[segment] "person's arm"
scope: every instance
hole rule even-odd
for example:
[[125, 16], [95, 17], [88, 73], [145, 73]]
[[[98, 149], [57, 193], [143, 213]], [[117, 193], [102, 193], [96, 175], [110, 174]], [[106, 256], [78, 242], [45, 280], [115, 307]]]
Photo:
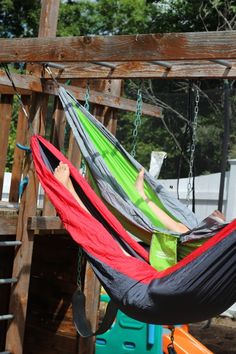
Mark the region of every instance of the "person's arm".
[[190, 230], [182, 223], [176, 221], [170, 217], [167, 213], [160, 208], [153, 202], [146, 197], [144, 199], [149, 206], [156, 215], [166, 227], [168, 230], [181, 233], [185, 233], [186, 232]]
[[189, 231], [189, 229], [183, 224], [174, 220], [164, 211], [160, 208], [153, 202], [147, 198], [145, 194], [144, 187], [144, 169], [142, 168], [137, 177], [135, 186], [137, 190], [141, 196], [160, 220], [166, 227], [168, 229], [171, 231], [182, 233]]

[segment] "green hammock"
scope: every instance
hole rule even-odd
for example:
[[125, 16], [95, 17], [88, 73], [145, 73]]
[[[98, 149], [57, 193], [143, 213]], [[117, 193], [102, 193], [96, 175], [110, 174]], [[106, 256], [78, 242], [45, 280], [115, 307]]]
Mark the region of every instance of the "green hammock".
[[[65, 111], [67, 119], [84, 158], [89, 172], [90, 181], [95, 191], [97, 192], [113, 213], [121, 222], [128, 231], [146, 243], [151, 244], [150, 263], [156, 268], [158, 259], [158, 269], [164, 269], [176, 263], [178, 259], [182, 258], [187, 254], [200, 245], [203, 241], [195, 241], [184, 245], [179, 242], [179, 234], [168, 231], [165, 226], [139, 194], [135, 187], [135, 182], [141, 167], [141, 166], [121, 145], [115, 137], [64, 89], [60, 87], [59, 95]], [[169, 194], [160, 183], [153, 178], [146, 171], [144, 184], [145, 194], [151, 200], [175, 220], [181, 222], [191, 229], [197, 226], [198, 222], [194, 214], [180, 202]]]

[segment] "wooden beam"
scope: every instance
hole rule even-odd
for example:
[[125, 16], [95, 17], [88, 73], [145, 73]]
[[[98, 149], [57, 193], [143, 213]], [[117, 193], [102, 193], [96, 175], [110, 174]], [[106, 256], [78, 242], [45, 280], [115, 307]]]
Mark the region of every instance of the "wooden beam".
[[8, 142], [8, 137], [9, 139], [11, 121], [12, 117], [13, 101], [13, 96], [11, 95], [1, 95], [0, 106], [0, 152], [1, 150], [0, 157], [0, 199], [2, 199], [2, 194], [4, 178], [4, 174], [7, 160]]
[[[29, 181], [27, 187], [22, 196], [19, 211], [16, 235], [16, 240], [22, 241], [22, 244], [15, 256], [13, 264], [12, 276], [19, 279], [17, 283], [12, 286], [9, 305], [9, 313], [14, 313], [14, 320], [9, 323], [6, 338], [6, 349], [15, 354], [22, 354], [24, 351], [24, 335], [27, 310], [28, 294], [30, 278], [33, 249], [33, 240], [34, 232], [27, 229], [27, 223], [28, 217], [36, 214], [38, 191], [38, 180], [35, 173], [32, 161], [26, 161], [24, 175], [28, 173]], [[39, 28], [41, 29], [40, 36], [56, 36], [57, 16], [59, 10], [59, 0], [41, 0], [42, 9]], [[35, 133], [43, 133], [45, 128], [45, 119], [46, 115], [44, 102], [45, 100], [45, 95], [39, 94], [34, 94], [31, 101], [30, 120], [32, 123], [32, 128]], [[54, 25], [49, 25], [49, 21], [53, 21]], [[56, 11], [57, 6], [58, 10]]]
[[61, 221], [59, 217], [55, 216], [31, 216], [33, 217], [29, 217], [28, 220], [27, 226], [28, 230], [41, 231], [57, 230], [61, 230], [64, 229], [63, 223]]
[[[203, 78], [207, 79], [224, 78], [229, 78], [236, 79], [236, 60], [230, 60], [232, 67], [228, 68], [222, 65], [207, 61], [171, 61], [172, 65], [170, 69], [164, 67], [160, 65], [156, 65], [146, 62], [115, 62], [115, 69], [110, 69], [104, 66], [97, 65], [93, 63], [69, 63], [65, 64], [65, 68], [63, 71], [53, 70], [55, 72], [55, 76], [61, 79], [74, 79], [78, 78], [85, 79], [126, 79], [147, 78], [170, 79], [199, 79]], [[44, 76], [49, 78], [48, 73]]]
[[86, 62], [105, 61], [109, 62], [118, 61], [145, 61], [168, 60], [186, 60], [191, 59], [195, 60], [212, 59], [236, 59], [236, 31], [213, 31], [211, 32], [198, 32], [174, 33], [127, 35], [74, 37], [40, 38], [0, 39], [0, 62], [74, 62], [75, 58], [79, 62]]
[[16, 235], [16, 231], [17, 219], [18, 215], [14, 214], [16, 215], [0, 215], [0, 235]]
[[[53, 81], [39, 79], [39, 78], [27, 75], [12, 74], [12, 76], [15, 86], [24, 89], [30, 89], [35, 92], [40, 92], [52, 95], [58, 95], [58, 89]], [[91, 103], [99, 104], [101, 105], [128, 111], [136, 112], [136, 102], [132, 100], [124, 98], [98, 92], [91, 90], [90, 93], [90, 99]], [[159, 107], [144, 103], [142, 107], [142, 111], [144, 115], [156, 117], [162, 117], [162, 109]], [[61, 84], [66, 88], [73, 93], [74, 97], [81, 101], [84, 101], [86, 93], [86, 89], [69, 86]], [[11, 83], [5, 73], [0, 72], [0, 85], [11, 86]]]

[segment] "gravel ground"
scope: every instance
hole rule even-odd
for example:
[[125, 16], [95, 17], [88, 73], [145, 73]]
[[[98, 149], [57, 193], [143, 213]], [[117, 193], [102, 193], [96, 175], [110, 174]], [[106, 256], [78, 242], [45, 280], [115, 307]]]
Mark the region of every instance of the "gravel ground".
[[210, 323], [206, 322], [195, 323], [190, 325], [190, 333], [210, 350], [215, 354], [236, 354], [236, 320], [232, 320], [231, 318], [223, 317], [218, 317], [212, 319]]

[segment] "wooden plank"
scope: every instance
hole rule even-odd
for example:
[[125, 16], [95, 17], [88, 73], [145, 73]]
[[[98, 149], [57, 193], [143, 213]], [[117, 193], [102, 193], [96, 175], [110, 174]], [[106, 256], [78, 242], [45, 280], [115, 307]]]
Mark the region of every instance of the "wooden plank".
[[[117, 124], [117, 111], [113, 109], [107, 108], [109, 109], [105, 112], [104, 119], [104, 124], [110, 132], [114, 135], [116, 134]], [[110, 80], [108, 81], [109, 85], [107, 88], [111, 94], [116, 96], [120, 97], [122, 92], [122, 81], [120, 80]]]
[[60, 0], [44, 0], [42, 1], [41, 2], [41, 10], [39, 27], [38, 36], [40, 38], [54, 37], [56, 36], [58, 17], [59, 14]]
[[[36, 214], [36, 208], [38, 192], [38, 180], [35, 174], [33, 162], [30, 155], [27, 155], [25, 161], [25, 170], [23, 171], [23, 175], [28, 174], [29, 182], [21, 199], [16, 234], [16, 240], [19, 240], [23, 243], [16, 253], [13, 265], [12, 277], [15, 277], [19, 279], [17, 283], [12, 287], [11, 292], [9, 308], [9, 312], [14, 314], [14, 320], [9, 323], [6, 339], [6, 349], [15, 354], [22, 354], [23, 350], [23, 342], [27, 307], [28, 293], [33, 246], [34, 232], [27, 229], [27, 221], [29, 217]], [[32, 103], [30, 111], [30, 120], [32, 123], [32, 129], [35, 133], [39, 132], [43, 135], [44, 129], [45, 112], [41, 110], [42, 99], [44, 95], [40, 94], [34, 94], [32, 98]]]
[[[21, 178], [23, 168], [23, 164], [24, 156], [25, 152], [17, 147], [15, 147], [13, 160], [12, 173], [11, 184], [10, 188], [9, 201], [12, 202], [18, 202], [19, 196], [19, 185]], [[16, 143], [19, 143], [23, 145], [23, 146], [26, 145], [26, 138], [28, 125], [27, 118], [22, 110], [20, 108], [18, 115], [17, 129], [16, 136]], [[25, 108], [28, 113], [29, 111], [30, 96], [22, 96], [21, 98]]]
[[[62, 150], [64, 146], [65, 130], [66, 120], [64, 111], [61, 103], [58, 97], [55, 97], [54, 104], [54, 110], [52, 115], [51, 134], [51, 141], [55, 147], [56, 146], [59, 150]], [[56, 211], [54, 207], [48, 198], [45, 194], [42, 216], [54, 216], [56, 215]]]
[[[33, 248], [33, 240], [34, 232], [27, 229], [27, 221], [29, 217], [36, 214], [38, 191], [38, 180], [35, 173], [34, 166], [28, 155], [26, 161], [24, 173], [28, 173], [29, 182], [21, 200], [17, 228], [16, 239], [22, 241], [22, 244], [15, 256], [12, 275], [20, 280], [12, 287], [11, 292], [9, 308], [9, 312], [14, 313], [14, 320], [9, 323], [6, 339], [6, 349], [15, 354], [23, 354], [23, 348], [26, 316], [27, 310], [28, 294]], [[32, 132], [44, 135], [45, 130], [46, 111], [45, 108], [48, 97], [41, 94], [34, 94], [32, 97], [30, 113], [30, 121], [33, 132], [29, 131], [29, 139]], [[49, 24], [48, 20], [51, 19], [56, 23], [58, 22], [54, 12], [54, 19], [52, 13], [56, 8], [52, 6], [54, 1], [55, 6], [59, 6], [59, 0], [41, 0], [42, 9], [40, 21], [40, 28], [42, 28], [40, 35], [55, 35], [55, 26], [52, 26], [52, 32], [51, 34], [49, 28], [44, 32], [43, 28], [47, 28]]]
[[64, 229], [63, 223], [61, 221], [59, 217], [55, 216], [32, 216], [28, 218], [27, 226], [28, 230], [53, 230], [60, 230]]
[[[86, 268], [84, 291], [86, 298], [86, 315], [91, 325], [92, 330], [95, 331], [97, 326], [98, 320], [98, 313], [100, 298], [100, 283], [96, 277], [89, 263], [87, 263]], [[94, 354], [95, 337], [83, 338], [79, 337], [79, 354]]]
[[[0, 85], [0, 92], [1, 94], [14, 95], [15, 93], [15, 91], [13, 87], [8, 86]], [[22, 95], [31, 95], [32, 91], [30, 90], [18, 89], [18, 93]]]
[[[26, 75], [11, 74], [16, 87], [27, 89], [31, 89], [35, 92], [43, 92], [47, 94], [54, 95], [58, 95], [58, 89], [54, 82], [47, 80], [41, 80], [35, 77], [31, 77]], [[93, 103], [111, 107], [123, 110], [135, 112], [136, 110], [136, 102], [132, 100], [121, 97], [117, 98], [116, 96], [101, 94], [101, 92], [97, 92], [92, 90], [90, 92], [90, 102]], [[159, 107], [144, 103], [142, 109], [143, 107], [143, 114], [153, 117], [162, 117], [162, 109]], [[84, 101], [86, 93], [86, 89], [60, 84], [65, 88], [72, 92], [75, 97], [76, 98], [81, 101]], [[0, 71], [0, 85], [12, 86], [8, 78], [4, 73]]]
[[10, 216], [4, 215], [0, 215], [0, 235], [16, 235], [17, 217], [19, 216], [15, 215], [8, 215]]
[[73, 324], [71, 300], [73, 293], [76, 289], [76, 269], [78, 248], [75, 242], [65, 233], [58, 235], [48, 235], [48, 233], [39, 237], [35, 236], [34, 241], [34, 247], [29, 294], [29, 300], [24, 347], [24, 353], [27, 354], [31, 353], [36, 354], [46, 353], [67, 354], [75, 354], [76, 351], [77, 339], [76, 331]]
[[0, 198], [2, 195], [3, 183], [6, 164], [7, 159], [8, 141], [10, 131], [10, 127], [12, 115], [12, 111], [13, 97], [12, 95], [1, 95], [0, 108], [0, 152], [1, 150], [0, 157]]
[[236, 59], [236, 31], [210, 31], [204, 32], [168, 33], [129, 35], [96, 36], [78, 37], [38, 38], [4, 39], [0, 39], [1, 52], [0, 57], [0, 62], [74, 62], [75, 58], [78, 62], [95, 61], [147, 61], [187, 59], [203, 60], [204, 59]]
[[[228, 60], [232, 68], [228, 68], [223, 65], [208, 61], [197, 61], [194, 60], [190, 61], [168, 61], [171, 65], [171, 69], [168, 69], [163, 66], [157, 64], [153, 64], [149, 62], [114, 62], [115, 68], [113, 69], [92, 63], [64, 63], [65, 69], [61, 71], [53, 69], [55, 76], [59, 79], [70, 79], [74, 78], [89, 79], [124, 79], [147, 78], [170, 79], [184, 79], [189, 78], [196, 79], [207, 78], [211, 79], [220, 78], [236, 78], [236, 64], [235, 60]], [[49, 78], [49, 76], [46, 72], [45, 78]]]

